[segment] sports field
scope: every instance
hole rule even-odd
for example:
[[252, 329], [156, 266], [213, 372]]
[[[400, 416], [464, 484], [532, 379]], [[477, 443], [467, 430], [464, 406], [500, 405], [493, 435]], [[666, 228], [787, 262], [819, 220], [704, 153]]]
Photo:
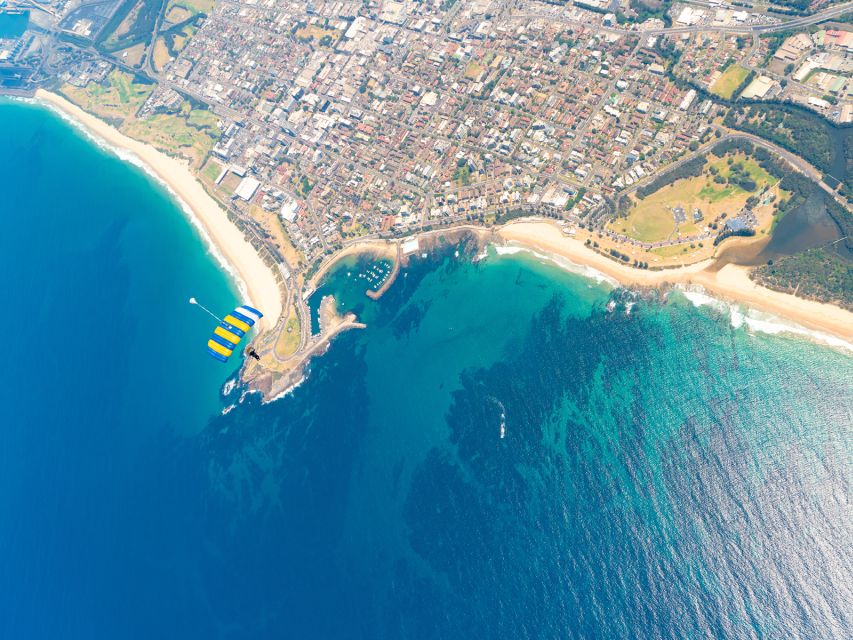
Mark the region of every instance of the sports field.
[[713, 93], [724, 99], [731, 99], [735, 91], [747, 77], [749, 71], [737, 64], [731, 64], [725, 70], [721, 76], [711, 85], [710, 90]]
[[[706, 225], [719, 217], [722, 213], [735, 214], [742, 208], [750, 196], [758, 194], [766, 187], [773, 185], [778, 181], [757, 164], [753, 158], [739, 154], [728, 154], [722, 158], [710, 156], [702, 175], [678, 180], [641, 200], [636, 200], [627, 217], [614, 220], [610, 226], [614, 231], [644, 242], [656, 242], [699, 233]], [[737, 176], [748, 176], [755, 184], [755, 189], [749, 191], [731, 180]], [[686, 220], [676, 224], [674, 210], [679, 207], [683, 209]], [[702, 220], [697, 223], [693, 221], [693, 213], [697, 208], [702, 214]]]

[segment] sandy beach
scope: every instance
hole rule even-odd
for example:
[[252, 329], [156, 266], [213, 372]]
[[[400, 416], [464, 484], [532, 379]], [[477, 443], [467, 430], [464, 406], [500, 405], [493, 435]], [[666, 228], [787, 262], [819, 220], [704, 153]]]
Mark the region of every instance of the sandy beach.
[[[585, 246], [581, 241], [564, 235], [559, 227], [550, 222], [523, 220], [500, 227], [495, 234], [504, 242], [562, 258], [579, 265], [590, 267], [625, 285], [654, 286], [669, 284], [700, 285], [709, 293], [723, 300], [745, 304], [749, 307], [789, 320], [808, 329], [825, 333], [853, 343], [853, 313], [832, 305], [815, 302], [761, 287], [750, 279], [746, 268], [728, 264], [719, 270], [712, 269], [713, 261], [707, 260], [690, 266], [660, 271], [640, 270], [616, 263]], [[191, 210], [195, 222], [199, 224], [213, 245], [224, 257], [225, 265], [248, 296], [248, 302], [265, 312], [264, 328], [272, 327], [282, 314], [282, 295], [271, 269], [267, 267], [239, 229], [229, 221], [225, 211], [203, 188], [186, 163], [171, 157], [142, 142], [132, 139], [58, 95], [39, 90], [35, 98], [73, 119], [96, 137], [117, 148], [131, 153], [174, 192]], [[312, 281], [317, 283], [329, 267], [346, 255], [368, 251], [391, 256], [395, 253], [394, 244], [380, 241], [367, 241], [349, 246], [325, 262]]]
[[351, 244], [336, 252], [322, 263], [311, 279], [311, 289], [316, 288], [331, 268], [344, 258], [353, 255], [371, 254], [380, 257], [391, 259], [395, 259], [397, 254], [397, 241], [371, 240], [366, 240]]
[[195, 177], [187, 163], [171, 157], [149, 145], [133, 139], [127, 136], [58, 95], [39, 89], [36, 94], [37, 100], [71, 118], [95, 137], [101, 139], [110, 146], [130, 153], [171, 190], [192, 213], [193, 220], [203, 231], [207, 238], [224, 261], [224, 267], [231, 273], [243, 295], [248, 296], [248, 300], [242, 300], [261, 310], [265, 314], [261, 324], [262, 329], [274, 326], [282, 313], [282, 294], [271, 269], [266, 265], [238, 228], [229, 220], [225, 211], [205, 190]]
[[708, 260], [686, 267], [661, 271], [640, 270], [619, 264], [597, 253], [578, 240], [568, 237], [553, 223], [524, 221], [506, 225], [496, 232], [503, 240], [544, 253], [562, 257], [574, 263], [591, 267], [625, 285], [656, 286], [667, 284], [693, 284], [702, 286], [709, 293], [722, 300], [744, 304], [751, 308], [789, 320], [808, 329], [825, 333], [848, 342], [853, 342], [853, 313], [836, 306], [803, 299], [789, 294], [773, 291], [758, 285], [750, 279], [746, 268], [730, 264], [716, 271], [711, 269], [712, 261]]

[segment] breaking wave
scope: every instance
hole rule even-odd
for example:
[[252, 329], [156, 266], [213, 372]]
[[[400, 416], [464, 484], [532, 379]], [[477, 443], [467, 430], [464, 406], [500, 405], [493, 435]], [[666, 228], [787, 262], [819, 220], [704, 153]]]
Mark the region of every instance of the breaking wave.
[[815, 342], [853, 353], [853, 344], [841, 338], [822, 332], [810, 329], [791, 321], [779, 317], [769, 313], [750, 308], [745, 305], [723, 301], [708, 294], [704, 288], [698, 285], [675, 285], [674, 290], [684, 297], [695, 307], [709, 306], [724, 315], [728, 315], [732, 327], [736, 329], [743, 328], [749, 331], [773, 335], [791, 335], [806, 338]]

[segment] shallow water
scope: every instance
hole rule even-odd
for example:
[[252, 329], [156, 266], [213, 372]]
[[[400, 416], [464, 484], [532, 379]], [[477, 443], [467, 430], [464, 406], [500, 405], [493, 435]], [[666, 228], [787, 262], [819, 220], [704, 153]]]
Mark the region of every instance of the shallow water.
[[[521, 255], [492, 255], [476, 264], [451, 248], [408, 266], [378, 303], [348, 286], [347, 269], [333, 273], [324, 287], [369, 325], [341, 335], [292, 394], [265, 406], [252, 394], [224, 417], [217, 391], [227, 374], [202, 352], [209, 327], [182, 306], [188, 288], [224, 307], [232, 302], [223, 279], [181, 214], [138, 171], [108, 160], [47, 113], [16, 105], [26, 114], [0, 108], [0, 141], [8, 194], [1, 214], [14, 231], [3, 239], [4, 298], [29, 311], [2, 382], [1, 571], [0, 632], [3, 637], [444, 638], [844, 638], [853, 631], [850, 487], [853, 357], [806, 341], [733, 328], [726, 311], [694, 306], [679, 294], [643, 299]], [[60, 178], [77, 195], [49, 191]]]

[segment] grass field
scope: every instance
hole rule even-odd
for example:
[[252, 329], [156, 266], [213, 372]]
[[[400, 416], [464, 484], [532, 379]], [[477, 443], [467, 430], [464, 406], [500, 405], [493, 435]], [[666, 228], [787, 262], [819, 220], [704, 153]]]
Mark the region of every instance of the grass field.
[[117, 121], [122, 122], [133, 116], [146, 99], [153, 89], [153, 85], [135, 83], [130, 74], [116, 70], [109, 74], [106, 86], [91, 81], [84, 89], [67, 84], [62, 87], [62, 93], [85, 110], [114, 123]]
[[109, 37], [104, 41], [104, 46], [111, 49], [118, 41], [122, 37], [129, 33], [132, 27], [139, 16], [144, 3], [141, 1], [136, 4]]
[[710, 88], [711, 92], [720, 97], [726, 99], [731, 99], [735, 91], [745, 79], [749, 73], [749, 71], [737, 64], [732, 63], [713, 84]]
[[293, 306], [291, 305], [284, 329], [279, 336], [275, 346], [276, 353], [279, 357], [286, 358], [297, 352], [301, 342], [301, 330], [299, 318]]
[[[760, 167], [756, 161], [742, 154], [729, 154], [722, 158], [710, 156], [703, 175], [679, 180], [636, 202], [626, 218], [618, 218], [611, 223], [611, 228], [617, 232], [644, 242], [657, 242], [681, 236], [689, 236], [700, 232], [703, 227], [723, 213], [735, 214], [743, 207], [749, 197], [758, 193], [765, 187], [773, 185], [778, 181]], [[747, 173], [756, 184], [756, 191], [750, 192], [733, 183], [719, 184], [713, 180], [712, 169], [726, 180], [734, 173], [728, 161], [742, 164], [742, 172]], [[676, 207], [683, 207], [688, 221], [676, 225], [672, 210]], [[704, 217], [698, 224], [693, 223], [692, 212], [698, 208]]]
[[146, 49], [145, 43], [139, 43], [124, 50], [117, 51], [114, 55], [123, 61], [126, 65], [134, 67], [139, 67]]
[[215, 182], [222, 170], [221, 166], [213, 159], [209, 159], [205, 165], [201, 173], [208, 180], [212, 183], [216, 183]]
[[160, 72], [171, 59], [168, 49], [162, 36], [157, 38], [154, 49], [153, 60], [155, 68]]
[[215, 0], [169, 0], [166, 14], [170, 22], [178, 22], [182, 20], [173, 20], [172, 17], [178, 17], [169, 15], [176, 7], [185, 9], [188, 14], [180, 19], [185, 19], [191, 15], [202, 13], [209, 15], [215, 4]]
[[191, 17], [195, 13], [184, 6], [176, 5], [172, 5], [165, 15], [165, 20], [172, 24], [177, 24]]
[[466, 164], [461, 167], [456, 168], [451, 179], [454, 184], [458, 186], [466, 186], [470, 184], [470, 166]]
[[341, 226], [341, 233], [344, 238], [360, 237], [368, 234], [368, 229], [361, 223], [354, 220]]
[[241, 181], [241, 178], [232, 172], [230, 170], [219, 184], [218, 188], [229, 196], [234, 194], [233, 193]]
[[664, 258], [682, 257], [689, 252], [689, 244], [677, 244], [650, 250], [650, 253], [657, 255]]
[[339, 32], [334, 29], [325, 29], [318, 25], [309, 24], [309, 25], [297, 30], [295, 35], [298, 39], [305, 40], [312, 39], [317, 42], [321, 42], [325, 38], [331, 42], [333, 42], [337, 40]]
[[465, 70], [464, 74], [466, 78], [477, 81], [481, 76], [485, 69], [481, 64], [474, 60], [471, 60], [468, 64]]
[[218, 117], [206, 110], [191, 109], [188, 103], [184, 103], [181, 114], [159, 114], [143, 119], [128, 122], [123, 129], [126, 134], [149, 143], [173, 155], [180, 155], [189, 159], [195, 167], [199, 167], [219, 137], [220, 133], [216, 125]]
[[198, 29], [197, 27], [191, 24], [188, 24], [181, 29], [180, 33], [175, 33], [168, 36], [172, 42], [171, 50], [176, 56], [183, 49]]

